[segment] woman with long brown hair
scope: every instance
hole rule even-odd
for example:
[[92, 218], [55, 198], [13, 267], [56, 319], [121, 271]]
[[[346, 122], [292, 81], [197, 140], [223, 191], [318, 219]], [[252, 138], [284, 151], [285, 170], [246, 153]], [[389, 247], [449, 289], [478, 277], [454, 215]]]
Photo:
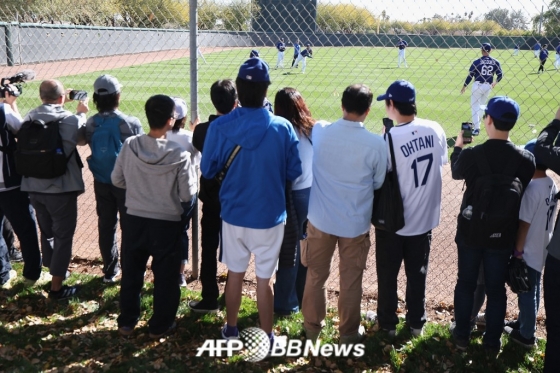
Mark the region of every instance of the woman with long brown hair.
[[285, 118], [290, 121], [299, 139], [298, 149], [302, 165], [302, 175], [293, 182], [292, 189], [293, 202], [296, 211], [297, 223], [299, 229], [298, 236], [296, 266], [292, 268], [279, 268], [276, 275], [276, 281], [274, 287], [274, 312], [279, 315], [287, 315], [300, 310], [302, 302], [307, 270], [300, 262], [300, 247], [299, 240], [304, 238], [305, 226], [307, 218], [309, 199], [312, 180], [312, 163], [313, 151], [311, 133], [315, 122], [301, 94], [295, 88], [285, 87], [277, 92], [274, 104], [274, 114]]

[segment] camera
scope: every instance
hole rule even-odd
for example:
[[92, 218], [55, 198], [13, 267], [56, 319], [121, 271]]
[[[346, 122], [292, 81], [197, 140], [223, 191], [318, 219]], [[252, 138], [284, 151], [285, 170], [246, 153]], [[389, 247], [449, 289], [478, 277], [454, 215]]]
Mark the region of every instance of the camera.
[[473, 124], [470, 122], [463, 122], [461, 125], [463, 141], [464, 144], [468, 144], [472, 143], [472, 134]]
[[0, 80], [0, 97], [3, 98], [5, 97], [5, 92], [8, 92], [8, 94], [15, 97], [19, 97], [23, 91], [23, 85], [27, 81], [35, 79], [35, 72], [31, 70], [25, 70], [11, 77], [5, 77]]
[[71, 90], [68, 95], [69, 99], [72, 100], [83, 101], [83, 100], [87, 99], [88, 95], [86, 91], [80, 90]]

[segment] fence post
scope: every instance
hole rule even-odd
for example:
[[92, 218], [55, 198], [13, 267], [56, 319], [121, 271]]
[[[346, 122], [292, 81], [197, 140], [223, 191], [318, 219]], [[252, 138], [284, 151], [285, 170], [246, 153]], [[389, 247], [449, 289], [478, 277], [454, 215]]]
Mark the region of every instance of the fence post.
[[[193, 122], [199, 117], [198, 112], [198, 52], [197, 25], [198, 21], [197, 16], [197, 0], [189, 0], [189, 40], [190, 62], [190, 95], [191, 121]], [[192, 278], [197, 279], [199, 275], [199, 235], [198, 202], [198, 197], [193, 208], [192, 225]]]
[[11, 29], [12, 25], [9, 23], [4, 24], [5, 32], [6, 53], [7, 59], [7, 66], [14, 66], [13, 46], [12, 41], [12, 34]]

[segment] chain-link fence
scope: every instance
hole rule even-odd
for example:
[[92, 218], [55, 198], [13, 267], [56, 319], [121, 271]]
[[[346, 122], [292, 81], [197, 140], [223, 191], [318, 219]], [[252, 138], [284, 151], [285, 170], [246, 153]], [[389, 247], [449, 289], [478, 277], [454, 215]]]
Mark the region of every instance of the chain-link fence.
[[[450, 138], [459, 132], [459, 124], [471, 118], [469, 94], [459, 95], [470, 65], [480, 54], [480, 43], [489, 41], [494, 47], [492, 54], [501, 61], [505, 76], [490, 95], [509, 95], [521, 104], [522, 115], [510, 138], [519, 146], [535, 136], [552, 118], [558, 104], [560, 77], [555, 59], [560, 24], [558, 4], [539, 1], [473, 0], [463, 2], [403, 0], [381, 5], [369, 1], [265, 0], [233, 0], [197, 1], [167, 0], [72, 0], [30, 1], [4, 0], [0, 6], [0, 68], [1, 77], [8, 77], [27, 67], [35, 70], [38, 79], [59, 78], [67, 88], [91, 90], [94, 79], [103, 72], [116, 75], [123, 85], [121, 111], [140, 118], [146, 128], [143, 104], [150, 95], [158, 93], [184, 97], [190, 103], [191, 117], [204, 119], [214, 112], [209, 97], [210, 84], [217, 79], [235, 78], [239, 66], [255, 48], [271, 67], [272, 84], [269, 91], [270, 98], [282, 87], [293, 86], [301, 92], [316, 119], [333, 121], [340, 117], [340, 93], [349, 84], [362, 82], [370, 86], [375, 94], [381, 94], [392, 81], [403, 78], [417, 85], [419, 116], [438, 121]], [[441, 222], [434, 231], [426, 296], [429, 303], [452, 304], [457, 268], [456, 246], [454, 240], [463, 184], [452, 180], [449, 166], [445, 166]], [[83, 173], [87, 191], [79, 197], [79, 220], [74, 242], [74, 269], [85, 272], [100, 273], [100, 259], [92, 175], [86, 166]], [[300, 68], [291, 68], [295, 43], [311, 46], [314, 52], [304, 75]], [[364, 293], [370, 299], [375, 299], [377, 291], [373, 242], [364, 279]], [[23, 115], [38, 104], [37, 82], [29, 82], [18, 102]], [[375, 103], [365, 125], [373, 132], [380, 133], [384, 107]], [[536, 73], [540, 61], [531, 51], [536, 43], [547, 44], [550, 55], [543, 74]], [[398, 68], [396, 45], [401, 38], [407, 42], [406, 62]], [[276, 44], [283, 39], [287, 45], [283, 66], [277, 66]], [[338, 287], [337, 263], [327, 286], [335, 292]], [[404, 294], [406, 279], [401, 271], [399, 290]], [[509, 310], [515, 312], [514, 297], [510, 294]], [[79, 151], [84, 158], [90, 150], [85, 147]], [[476, 142], [486, 139], [483, 133]]]

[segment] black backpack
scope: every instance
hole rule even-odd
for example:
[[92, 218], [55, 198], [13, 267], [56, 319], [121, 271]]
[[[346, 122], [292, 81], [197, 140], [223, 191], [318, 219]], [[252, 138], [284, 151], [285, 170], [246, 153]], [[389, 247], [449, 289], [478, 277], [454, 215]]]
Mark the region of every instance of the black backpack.
[[64, 152], [63, 142], [59, 130], [59, 124], [64, 118], [48, 122], [39, 119], [29, 120], [23, 123], [17, 135], [17, 148], [15, 152], [16, 171], [21, 175], [25, 177], [31, 177], [43, 179], [49, 179], [61, 176], [66, 173], [67, 165], [69, 159], [75, 151], [75, 150], [67, 157]]
[[518, 166], [517, 160], [512, 157], [501, 173], [492, 173], [483, 148], [479, 146], [473, 149], [477, 166], [481, 174], [476, 180], [470, 198], [462, 204], [463, 211], [459, 217], [458, 227], [467, 245], [497, 249], [513, 249], [518, 229], [519, 213], [523, 192], [523, 186], [520, 180], [515, 176]]

